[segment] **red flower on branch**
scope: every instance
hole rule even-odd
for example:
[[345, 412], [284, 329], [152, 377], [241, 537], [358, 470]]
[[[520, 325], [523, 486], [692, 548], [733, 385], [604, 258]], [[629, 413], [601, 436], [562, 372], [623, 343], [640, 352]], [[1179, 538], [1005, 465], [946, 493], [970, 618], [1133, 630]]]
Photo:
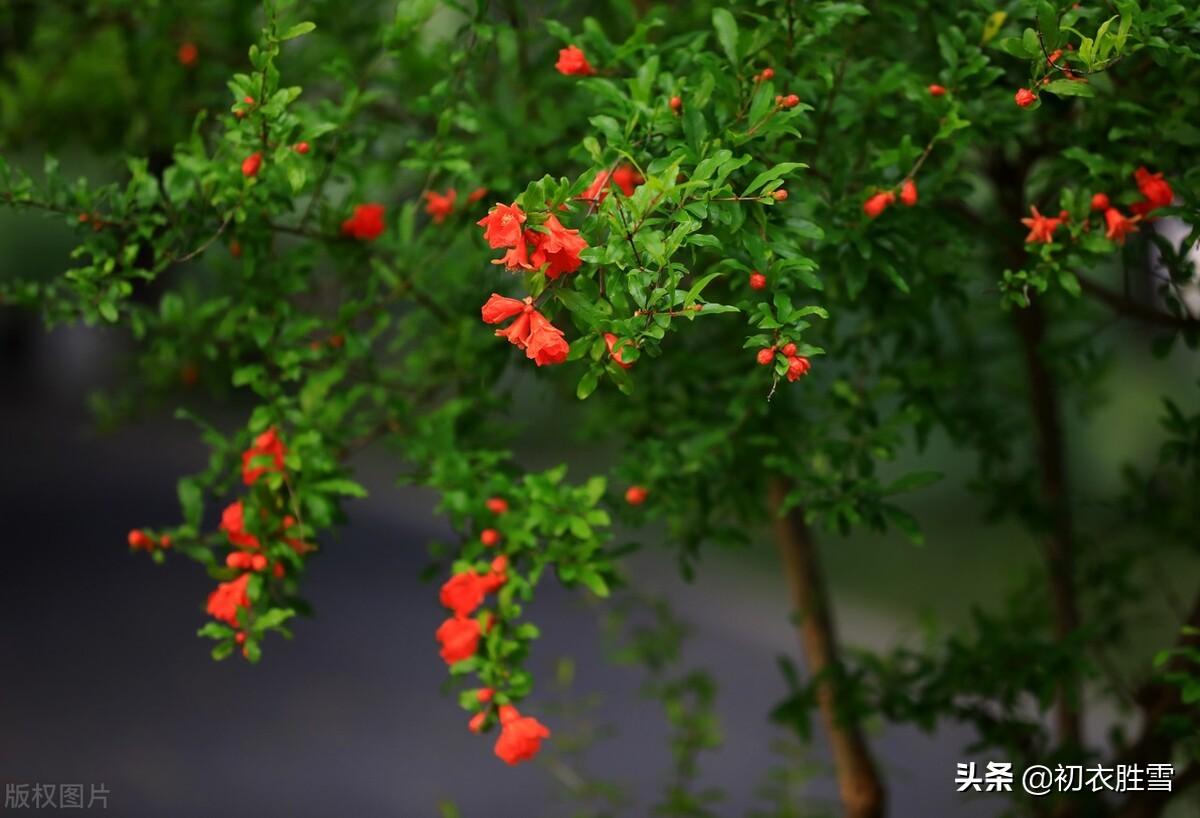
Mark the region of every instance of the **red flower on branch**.
[[484, 218], [480, 219], [477, 224], [484, 227], [484, 238], [492, 249], [508, 247], [515, 247], [523, 242], [523, 226], [526, 221], [526, 215], [517, 204], [505, 205], [497, 203]]
[[875, 194], [867, 199], [863, 206], [863, 211], [868, 217], [873, 219], [878, 217], [887, 207], [894, 203], [895, 199], [895, 194], [890, 191], [886, 191]]
[[[256, 437], [252, 446], [242, 454], [242, 472], [244, 484], [248, 486], [254, 484], [266, 471], [282, 472], [284, 468], [284, 457], [288, 452], [273, 426]], [[271, 459], [269, 465], [262, 465], [267, 458]]]
[[507, 339], [513, 344], [525, 350], [526, 356], [539, 365], [562, 363], [570, 351], [562, 332], [533, 307], [531, 298], [520, 301], [493, 293], [481, 310], [484, 323], [496, 324], [516, 316], [516, 320], [508, 328], [496, 330], [496, 335]]
[[1031, 206], [1031, 217], [1021, 219], [1022, 224], [1030, 228], [1030, 232], [1025, 239], [1025, 243], [1052, 243], [1054, 239], [1054, 233], [1062, 223], [1062, 217], [1048, 217], [1041, 214], [1035, 206]]
[[584, 76], [596, 74], [595, 69], [591, 66], [582, 50], [572, 44], [560, 50], [558, 59], [555, 66], [558, 71], [565, 75], [580, 75]]
[[1134, 175], [1140, 191], [1144, 197], [1144, 201], [1133, 204], [1130, 209], [1137, 215], [1146, 215], [1156, 209], [1170, 206], [1174, 198], [1174, 193], [1169, 183], [1164, 180], [1162, 173], [1151, 173], [1144, 166], [1138, 168]]
[[456, 189], [451, 188], [444, 194], [440, 194], [435, 191], [427, 191], [423, 194], [426, 201], [426, 211], [431, 217], [435, 224], [442, 224], [448, 216], [452, 214], [457, 195]]
[[1127, 235], [1137, 231], [1137, 226], [1134, 220], [1130, 219], [1115, 208], [1110, 208], [1105, 211], [1105, 221], [1107, 226], [1106, 237], [1111, 240], [1123, 244]]
[[241, 548], [259, 549], [260, 545], [258, 538], [247, 532], [244, 526], [244, 505], [241, 499], [226, 507], [223, 513], [220, 528], [226, 535], [232, 545]]
[[511, 766], [534, 758], [540, 749], [541, 741], [550, 737], [550, 730], [533, 718], [521, 716], [518, 710], [509, 704], [499, 708], [499, 716], [502, 729], [494, 747], [495, 754]]
[[482, 576], [471, 569], [454, 575], [444, 583], [440, 591], [440, 601], [443, 606], [451, 610], [456, 616], [461, 618], [469, 616], [481, 605], [485, 598], [487, 591], [487, 584]]
[[548, 232], [534, 231], [527, 231], [527, 235], [533, 243], [532, 264], [535, 269], [548, 265], [545, 271], [547, 277], [553, 280], [565, 273], [572, 273], [583, 264], [579, 254], [588, 247], [587, 241], [580, 236], [578, 230], [565, 228], [554, 215], [548, 215], [544, 226]]
[[354, 209], [352, 216], [344, 221], [341, 226], [342, 233], [347, 236], [362, 241], [369, 241], [377, 239], [384, 231], [385, 227], [384, 218], [385, 206], [377, 203], [359, 204]]
[[917, 188], [914, 180], [910, 178], [904, 181], [899, 198], [904, 205], [910, 207], [914, 206], [918, 201], [919, 197]]
[[480, 625], [475, 619], [454, 617], [447, 620], [437, 629], [435, 636], [441, 645], [440, 656], [449, 666], [471, 657], [476, 653], [481, 633]]
[[208, 598], [206, 610], [209, 615], [232, 626], [238, 626], [238, 610], [244, 608], [248, 608], [250, 603], [247, 592], [247, 587], [251, 574], [243, 574], [236, 579], [228, 582], [220, 583]]

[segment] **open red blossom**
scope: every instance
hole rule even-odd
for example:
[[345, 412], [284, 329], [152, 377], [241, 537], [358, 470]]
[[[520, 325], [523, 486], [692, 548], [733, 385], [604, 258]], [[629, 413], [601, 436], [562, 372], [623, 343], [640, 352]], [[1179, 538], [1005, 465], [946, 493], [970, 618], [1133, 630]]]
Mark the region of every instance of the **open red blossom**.
[[244, 525], [244, 507], [242, 499], [231, 504], [223, 511], [220, 529], [225, 533], [231, 544], [237, 547], [256, 549], [260, 547], [259, 539], [246, 531]]
[[905, 180], [901, 188], [900, 199], [903, 204], [910, 207], [914, 206], [918, 202], [919, 194], [914, 180], [910, 178]]
[[481, 186], [471, 191], [467, 198], [467, 203], [474, 203], [480, 200], [488, 194], [488, 188]]
[[1108, 208], [1104, 214], [1107, 227], [1106, 238], [1123, 244], [1127, 235], [1137, 231], [1137, 226], [1134, 220], [1127, 217], [1115, 208]]
[[208, 598], [206, 610], [209, 615], [232, 626], [238, 626], [238, 609], [249, 607], [250, 602], [247, 592], [247, 587], [251, 574], [243, 574], [237, 579], [227, 582], [220, 583]]
[[471, 569], [454, 575], [443, 584], [440, 593], [441, 604], [454, 612], [456, 617], [466, 617], [473, 613], [483, 601], [487, 592], [487, 584], [482, 576]]
[[424, 195], [426, 202], [426, 211], [431, 217], [434, 224], [441, 224], [452, 212], [458, 194], [455, 189], [451, 188], [444, 194], [440, 194], [435, 191], [426, 191]]
[[863, 206], [863, 211], [868, 217], [873, 219], [878, 217], [887, 207], [894, 203], [895, 199], [895, 194], [890, 191], [885, 191], [876, 194], [868, 198]]
[[793, 356], [788, 358], [788, 367], [786, 375], [789, 382], [793, 382], [804, 376], [811, 369], [811, 362], [807, 357], [799, 356]]
[[558, 59], [555, 66], [558, 71], [565, 75], [592, 75], [596, 73], [594, 68], [589, 63], [583, 51], [573, 44], [560, 50]]
[[560, 330], [533, 308], [531, 298], [519, 301], [493, 294], [482, 310], [483, 320], [487, 323], [499, 323], [515, 315], [517, 319], [506, 328], [496, 330], [496, 335], [507, 339], [513, 344], [525, 350], [527, 356], [539, 366], [560, 363], [568, 356], [569, 346]]
[[451, 665], [472, 657], [476, 652], [481, 634], [480, 624], [474, 619], [455, 617], [446, 620], [437, 630], [435, 636], [441, 645], [440, 656], [447, 664]]
[[548, 264], [545, 272], [549, 279], [557, 279], [561, 274], [574, 272], [582, 265], [580, 254], [589, 245], [579, 234], [579, 230], [565, 228], [554, 215], [549, 215], [544, 225], [546, 232], [536, 231], [526, 232], [533, 244], [532, 265], [536, 269]]
[[1054, 239], [1054, 233], [1062, 223], [1062, 218], [1048, 217], [1041, 214], [1035, 206], [1031, 206], [1031, 217], [1020, 219], [1023, 224], [1031, 229], [1025, 240], [1025, 243], [1052, 243]]
[[569, 344], [565, 339], [561, 330], [548, 321], [541, 313], [535, 311], [530, 314], [530, 333], [525, 346], [526, 356], [540, 366], [548, 364], [557, 364], [563, 362], [569, 353]]
[[1131, 205], [1131, 210], [1137, 215], [1145, 215], [1158, 208], [1170, 206], [1174, 198], [1174, 193], [1169, 183], [1164, 180], [1162, 173], [1151, 173], [1144, 166], [1138, 168], [1134, 175], [1138, 186], [1145, 200]]
[[535, 264], [531, 263], [528, 247], [528, 241], [533, 240], [536, 231], [525, 231], [522, 239], [512, 248], [508, 249], [502, 257], [491, 261], [492, 264], [503, 264], [506, 269], [515, 271], [522, 269], [531, 270], [535, 268]]
[[[244, 485], [253, 485], [259, 477], [268, 471], [282, 472], [284, 468], [284, 459], [287, 450], [273, 426], [256, 437], [252, 446], [242, 454], [242, 472]], [[269, 459], [269, 465], [263, 465]]]
[[628, 369], [634, 364], [631, 362], [627, 363], [622, 358], [622, 351], [625, 345], [620, 348], [613, 350], [619, 339], [614, 333], [606, 332], [603, 336], [611, 359], [619, 366], [623, 369]]
[[376, 203], [369, 203], [356, 206], [351, 217], [343, 221], [341, 228], [343, 234], [361, 241], [375, 240], [384, 232], [385, 226], [384, 219], [385, 205]]
[[509, 704], [499, 708], [499, 716], [502, 728], [494, 747], [495, 754], [511, 766], [534, 758], [540, 749], [541, 741], [550, 737], [549, 729], [532, 717], [521, 716], [518, 710]]
[[477, 224], [484, 227], [484, 237], [491, 248], [514, 247], [523, 242], [523, 225], [526, 220], [526, 215], [517, 204], [505, 205], [497, 203], [484, 218], [480, 219]]
[[612, 181], [622, 192], [626, 196], [632, 196], [637, 187], [645, 183], [645, 179], [632, 165], [624, 164], [615, 169], [612, 174]]

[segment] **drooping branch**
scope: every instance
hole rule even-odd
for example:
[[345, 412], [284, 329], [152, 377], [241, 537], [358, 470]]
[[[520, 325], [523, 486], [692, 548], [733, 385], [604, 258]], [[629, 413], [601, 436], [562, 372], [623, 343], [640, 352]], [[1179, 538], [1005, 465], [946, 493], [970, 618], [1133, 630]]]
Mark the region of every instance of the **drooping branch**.
[[885, 812], [885, 792], [882, 780], [859, 724], [847, 714], [845, 695], [838, 682], [840, 665], [838, 640], [823, 575], [818, 562], [814, 540], [799, 508], [783, 511], [790, 488], [786, 480], [777, 477], [770, 485], [770, 502], [775, 538], [790, 591], [792, 604], [799, 617], [797, 625], [808, 672], [817, 678], [817, 703], [831, 749], [845, 818], [882, 818]]

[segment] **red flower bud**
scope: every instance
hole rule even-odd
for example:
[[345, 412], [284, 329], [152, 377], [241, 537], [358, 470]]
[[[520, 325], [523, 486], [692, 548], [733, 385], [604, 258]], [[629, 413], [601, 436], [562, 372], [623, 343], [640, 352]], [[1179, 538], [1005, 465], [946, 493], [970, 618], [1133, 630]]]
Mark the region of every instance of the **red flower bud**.
[[763, 70], [759, 75], [762, 81], [767, 81], [773, 78], [775, 74], [773, 68], [769, 67], [763, 69]]
[[777, 201], [785, 201], [788, 197], [788, 192], [784, 189], [780, 189], [773, 192], [772, 197]]
[[498, 497], [492, 497], [487, 500], [485, 504], [488, 510], [497, 515], [508, 512], [509, 506], [505, 499]]
[[293, 146], [293, 150], [297, 153], [303, 155], [309, 153], [310, 149], [310, 144], [306, 141], [302, 141], [297, 143]]
[[482, 703], [486, 703], [492, 701], [495, 692], [489, 687], [485, 687], [477, 690], [476, 695], [477, 700]]
[[809, 370], [811, 366], [809, 359], [801, 356], [802, 357], [793, 357], [789, 359], [788, 364], [787, 377], [790, 383], [804, 376]]
[[918, 200], [918, 192], [914, 180], [910, 178], [905, 180], [901, 188], [900, 199], [903, 204], [910, 207], [915, 205]]
[[749, 275], [749, 286], [754, 290], [761, 290], [767, 288], [767, 277], [756, 270]]
[[242, 101], [247, 105], [255, 105], [255, 99], [250, 96], [245, 96]]
[[1108, 196], [1104, 193], [1097, 193], [1092, 196], [1090, 207], [1092, 211], [1102, 211], [1107, 210], [1110, 206], [1110, 201]]
[[[622, 352], [621, 349], [613, 349], [620, 338], [613, 333], [607, 332], [603, 336], [611, 358], [619, 366], [624, 369], [629, 369], [633, 364], [632, 362], [626, 363], [621, 356]], [[622, 345], [622, 349], [630, 344]]]
[[191, 42], [184, 42], [179, 47], [177, 53], [177, 59], [180, 64], [187, 68], [191, 68], [197, 63], [199, 54], [197, 46]]
[[930, 95], [936, 97], [940, 97], [945, 95], [947, 91], [945, 87], [939, 84], [930, 84], [927, 90]]
[[474, 715], [468, 722], [468, 729], [472, 732], [477, 733], [481, 732], [486, 718], [486, 713], [481, 712]]
[[682, 106], [682, 98], [676, 95], [671, 97], [669, 101], [669, 106], [672, 111], [676, 113], [680, 113]]
[[153, 546], [153, 540], [144, 531], [135, 529], [130, 531], [128, 535], [128, 545], [135, 550], [142, 549], [150, 550]]
[[1031, 106], [1037, 100], [1037, 96], [1030, 90], [1026, 88], [1022, 88], [1016, 92], [1014, 98], [1017, 105], [1023, 108]]
[[782, 99], [781, 104], [783, 108], [795, 108], [800, 102], [800, 98], [795, 94], [790, 94]]
[[775, 347], [767, 347], [759, 350], [756, 356], [756, 359], [759, 365], [767, 366], [773, 362], [775, 354]]
[[794, 343], [789, 342], [782, 347], [780, 351], [787, 357], [790, 358], [795, 356], [797, 348]]
[[496, 529], [488, 528], [480, 532], [479, 540], [486, 547], [494, 547], [500, 540], [500, 534]]
[[255, 152], [246, 158], [241, 165], [241, 171], [245, 177], [253, 177], [257, 175], [261, 167], [263, 159], [261, 152]]
[[247, 638], [247, 634], [243, 631], [238, 631], [235, 635], [235, 642], [239, 645], [244, 645]]
[[895, 199], [895, 194], [890, 191], [885, 191], [876, 194], [867, 199], [863, 206], [863, 211], [868, 217], [873, 219], [878, 217], [887, 207], [894, 203]]
[[638, 485], [633, 485], [628, 488], [625, 493], [625, 500], [629, 505], [638, 506], [644, 503], [648, 496], [648, 491], [645, 487]]
[[267, 558], [261, 554], [255, 554], [251, 556], [251, 567], [254, 572], [259, 572], [265, 569], [268, 564]]

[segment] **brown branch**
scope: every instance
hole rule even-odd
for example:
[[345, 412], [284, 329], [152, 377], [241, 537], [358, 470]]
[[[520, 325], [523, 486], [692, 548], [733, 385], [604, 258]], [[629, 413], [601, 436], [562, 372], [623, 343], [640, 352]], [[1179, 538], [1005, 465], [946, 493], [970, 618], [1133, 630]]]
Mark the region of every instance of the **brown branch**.
[[[1035, 300], [1026, 308], [1013, 313], [1021, 341], [1029, 384], [1031, 407], [1035, 422], [1037, 458], [1040, 471], [1040, 488], [1048, 523], [1044, 549], [1052, 600], [1055, 634], [1060, 641], [1068, 639], [1079, 627], [1080, 619], [1074, 573], [1074, 531], [1067, 484], [1065, 457], [1056, 384], [1043, 358], [1043, 343], [1046, 330], [1046, 320], [1039, 302]], [[1077, 681], [1063, 678], [1060, 683], [1057, 696], [1056, 715], [1059, 742], [1078, 748], [1082, 740], [1080, 692]]]
[[808, 672], [817, 678], [817, 703], [830, 744], [845, 818], [882, 818], [885, 810], [885, 790], [877, 767], [858, 723], [847, 716], [843, 690], [838, 686], [839, 651], [833, 618], [812, 535], [799, 508], [784, 510], [790, 484], [782, 478], [774, 478], [770, 486], [770, 502], [776, 543], [790, 588], [792, 603], [799, 614], [798, 627]]
[[1200, 320], [1163, 312], [1103, 286], [1085, 277], [1077, 275], [1082, 291], [1086, 294], [1100, 301], [1122, 316], [1138, 320], [1156, 326], [1173, 329], [1200, 328]]

